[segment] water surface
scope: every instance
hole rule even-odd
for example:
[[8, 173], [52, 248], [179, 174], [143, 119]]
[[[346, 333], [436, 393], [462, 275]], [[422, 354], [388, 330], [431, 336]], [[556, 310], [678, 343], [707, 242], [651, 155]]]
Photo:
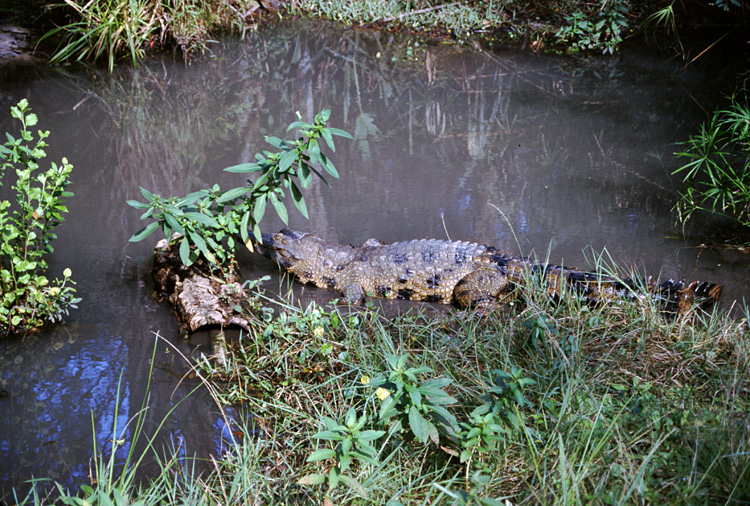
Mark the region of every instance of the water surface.
[[[741, 254], [695, 247], [721, 224], [705, 217], [688, 228], [686, 238], [674, 227], [678, 179], [669, 174], [680, 165], [672, 153], [716, 104], [723, 77], [712, 68], [689, 67], [643, 47], [627, 49], [615, 57], [554, 56], [507, 50], [490, 52], [377, 33], [300, 23], [264, 26], [250, 38], [217, 43], [208, 57], [188, 65], [155, 56], [136, 69], [120, 68], [111, 76], [92, 69], [13, 66], [0, 71], [0, 108], [3, 112], [26, 96], [44, 128], [51, 130], [49, 160], [67, 156], [74, 165], [70, 213], [59, 231], [50, 267], [54, 275], [70, 266], [83, 301], [64, 324], [41, 334], [0, 342], [0, 387], [11, 395], [0, 399], [0, 496], [32, 477], [49, 477], [71, 485], [87, 482], [93, 443], [109, 450], [113, 424], [122, 429], [141, 408], [149, 378], [151, 382], [147, 428], [153, 430], [171, 408], [181, 402], [162, 430], [163, 439], [185, 455], [216, 456], [224, 450], [222, 436], [226, 428], [218, 411], [201, 392], [185, 399], [195, 384], [181, 379], [187, 367], [168, 342], [192, 357], [207, 350], [204, 336], [181, 341], [170, 309], [152, 299], [151, 254], [156, 238], [134, 245], [127, 240], [140, 227], [139, 212], [125, 205], [126, 199], [140, 199], [139, 185], [164, 195], [181, 195], [217, 183], [228, 189], [243, 182], [242, 175], [223, 173], [222, 168], [249, 160], [265, 146], [263, 135], [283, 136], [297, 110], [306, 120], [325, 107], [333, 110], [330, 124], [353, 133], [355, 141], [340, 140], [332, 157], [342, 177], [328, 186], [316, 183], [306, 197], [311, 217], [308, 222], [292, 208], [289, 226], [352, 245], [374, 236], [386, 242], [431, 237], [482, 242], [517, 253], [548, 255], [553, 262], [585, 267], [592, 253], [606, 251], [617, 261], [652, 273], [724, 283], [727, 302], [746, 295], [750, 270]], [[247, 254], [243, 266], [251, 275], [276, 274], [271, 263]], [[0, 132], [16, 129], [6, 111], [0, 119]], [[283, 225], [274, 217], [263, 228], [274, 231]], [[128, 450], [129, 425], [121, 455]]]

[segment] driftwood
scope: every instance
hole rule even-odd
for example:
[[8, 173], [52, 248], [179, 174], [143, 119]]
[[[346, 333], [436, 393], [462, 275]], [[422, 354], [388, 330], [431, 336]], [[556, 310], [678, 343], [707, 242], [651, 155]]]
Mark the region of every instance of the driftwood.
[[236, 326], [249, 331], [250, 324], [246, 310], [248, 305], [246, 292], [236, 280], [236, 273], [230, 273], [228, 281], [223, 281], [212, 274], [205, 260], [200, 258], [192, 265], [188, 267], [182, 264], [177, 245], [170, 246], [166, 239], [161, 239], [155, 247], [153, 274], [156, 298], [160, 301], [167, 301], [172, 304], [181, 323], [181, 334], [187, 335], [205, 327], [218, 327], [222, 329], [229, 326]]

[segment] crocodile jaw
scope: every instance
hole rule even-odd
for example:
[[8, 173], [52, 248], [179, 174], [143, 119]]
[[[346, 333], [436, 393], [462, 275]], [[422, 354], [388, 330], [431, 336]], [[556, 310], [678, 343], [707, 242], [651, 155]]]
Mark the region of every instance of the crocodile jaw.
[[255, 247], [258, 252], [286, 269], [292, 268], [300, 262], [304, 257], [304, 252], [301, 241], [309, 234], [284, 229], [277, 234], [262, 234], [262, 243], [255, 242]]

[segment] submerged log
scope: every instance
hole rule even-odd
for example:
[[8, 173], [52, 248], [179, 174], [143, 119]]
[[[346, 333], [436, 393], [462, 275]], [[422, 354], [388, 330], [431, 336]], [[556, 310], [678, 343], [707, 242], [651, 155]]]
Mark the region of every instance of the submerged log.
[[167, 301], [172, 304], [181, 323], [181, 334], [186, 335], [205, 327], [221, 327], [236, 326], [246, 330], [250, 329], [247, 294], [237, 279], [236, 272], [229, 273], [229, 280], [225, 281], [214, 276], [205, 260], [200, 258], [191, 266], [186, 266], [182, 263], [177, 245], [170, 245], [168, 239], [161, 239], [155, 247], [153, 274], [155, 285], [155, 296], [161, 302]]

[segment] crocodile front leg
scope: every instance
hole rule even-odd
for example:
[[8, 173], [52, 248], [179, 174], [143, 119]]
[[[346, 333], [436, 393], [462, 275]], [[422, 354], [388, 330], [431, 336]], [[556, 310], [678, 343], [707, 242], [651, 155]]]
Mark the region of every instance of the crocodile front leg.
[[343, 296], [345, 300], [352, 304], [359, 305], [363, 304], [365, 300], [365, 291], [361, 284], [357, 283], [350, 283], [342, 287], [341, 291]]
[[507, 291], [509, 284], [508, 277], [493, 267], [476, 270], [468, 274], [458, 281], [453, 292], [454, 299], [460, 307], [479, 306], [491, 305], [499, 301], [503, 292]]

